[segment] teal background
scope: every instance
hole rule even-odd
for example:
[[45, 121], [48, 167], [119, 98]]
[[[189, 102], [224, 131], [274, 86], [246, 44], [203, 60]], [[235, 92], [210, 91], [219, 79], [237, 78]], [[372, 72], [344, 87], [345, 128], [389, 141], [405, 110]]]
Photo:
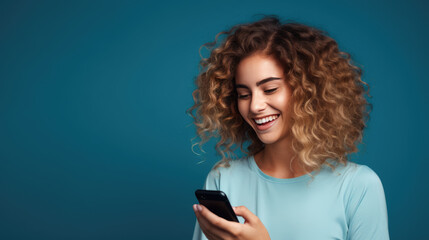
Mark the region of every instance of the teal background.
[[259, 19], [255, 14], [274, 14], [323, 29], [336, 39], [342, 49], [349, 52], [364, 70], [364, 78], [371, 86], [373, 109], [360, 153], [352, 157], [355, 161], [369, 166], [378, 173], [384, 185], [388, 207], [391, 239], [427, 239], [428, 191], [426, 174], [429, 158], [427, 153], [429, 128], [427, 60], [429, 29], [428, 4], [424, 1], [313, 1], [155, 1], [0, 1], [0, 239], [190, 239], [195, 221], [191, 205], [196, 202], [193, 192], [202, 185], [208, 171], [219, 158], [213, 151], [213, 141], [205, 146], [207, 153], [201, 157], [192, 153], [190, 140], [195, 134], [190, 119], [185, 112], [192, 104], [193, 81], [198, 72], [199, 46], [213, 39], [217, 33], [236, 24]]

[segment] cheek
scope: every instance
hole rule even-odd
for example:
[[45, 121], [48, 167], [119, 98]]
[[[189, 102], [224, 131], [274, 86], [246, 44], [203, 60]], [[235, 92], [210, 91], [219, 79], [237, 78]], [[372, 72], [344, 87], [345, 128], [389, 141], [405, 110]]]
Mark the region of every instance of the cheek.
[[286, 91], [283, 94], [279, 94], [276, 98], [272, 99], [273, 104], [280, 110], [286, 113], [288, 113], [290, 110], [291, 102], [291, 98], [290, 93]]

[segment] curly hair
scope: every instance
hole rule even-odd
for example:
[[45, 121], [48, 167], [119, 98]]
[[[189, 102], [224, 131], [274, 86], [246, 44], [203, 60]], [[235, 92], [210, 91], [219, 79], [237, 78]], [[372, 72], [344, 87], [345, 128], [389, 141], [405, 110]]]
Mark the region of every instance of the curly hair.
[[[210, 57], [200, 60], [201, 71], [196, 80], [197, 89], [193, 92], [194, 104], [188, 111], [193, 118], [200, 140], [199, 147], [213, 137], [219, 138], [215, 148], [218, 153], [222, 155], [221, 165], [228, 166], [238, 145], [245, 154], [253, 155], [263, 149], [264, 145], [258, 138], [251, 126], [243, 119], [238, 110], [235, 83], [235, 73], [238, 65], [241, 60], [255, 53], [262, 53], [275, 59], [283, 66], [286, 82], [291, 87], [293, 101], [291, 117], [292, 148], [304, 169], [319, 169], [325, 163], [334, 169], [338, 163], [346, 164], [350, 153], [357, 152], [357, 145], [362, 139], [363, 130], [369, 115], [370, 105], [367, 101], [368, 85], [361, 80], [362, 70], [351, 63], [350, 55], [339, 50], [337, 42], [319, 29], [296, 23], [281, 23], [278, 18], [269, 16], [253, 23], [233, 26], [230, 30], [221, 32], [216, 37], [214, 42], [204, 44], [210, 51]], [[247, 151], [242, 147], [247, 143]], [[330, 159], [335, 161], [325, 161]]]

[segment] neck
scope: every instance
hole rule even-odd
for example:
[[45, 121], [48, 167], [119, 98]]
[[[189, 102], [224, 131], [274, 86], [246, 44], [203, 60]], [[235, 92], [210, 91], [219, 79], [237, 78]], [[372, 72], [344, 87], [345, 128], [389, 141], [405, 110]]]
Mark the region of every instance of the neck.
[[267, 144], [264, 149], [259, 152], [255, 155], [255, 160], [258, 166], [264, 173], [273, 177], [280, 178], [294, 178], [306, 174], [306, 170], [301, 167], [299, 163], [296, 155], [292, 149], [291, 139], [287, 138], [282, 141], [277, 142], [273, 144]]

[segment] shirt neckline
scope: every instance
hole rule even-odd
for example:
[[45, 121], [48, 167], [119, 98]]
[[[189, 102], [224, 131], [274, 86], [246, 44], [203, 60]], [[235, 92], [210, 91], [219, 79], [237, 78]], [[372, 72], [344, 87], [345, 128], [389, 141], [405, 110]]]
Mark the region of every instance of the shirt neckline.
[[[250, 156], [249, 159], [250, 165], [252, 170], [256, 172], [260, 177], [266, 180], [271, 182], [282, 183], [293, 183], [300, 182], [311, 179], [311, 176], [307, 174], [305, 174], [301, 176], [293, 178], [279, 178], [273, 177], [264, 173], [255, 162], [254, 156]], [[313, 175], [317, 172], [315, 171], [311, 172], [311, 175], [315, 176]]]

